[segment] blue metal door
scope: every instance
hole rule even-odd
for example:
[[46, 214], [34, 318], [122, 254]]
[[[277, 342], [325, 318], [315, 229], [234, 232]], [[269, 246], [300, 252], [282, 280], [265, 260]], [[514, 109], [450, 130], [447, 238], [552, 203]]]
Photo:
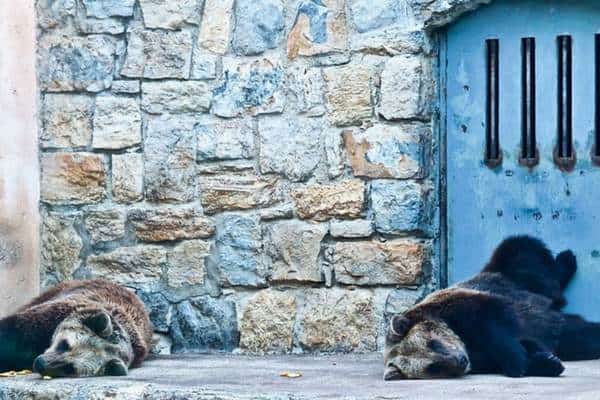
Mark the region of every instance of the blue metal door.
[[599, 100], [600, 20], [600, 1], [518, 0], [497, 0], [464, 17], [449, 27], [442, 48], [442, 83], [445, 87], [445, 116], [442, 120], [446, 134], [448, 281], [452, 283], [465, 279], [479, 271], [503, 238], [516, 234], [530, 234], [542, 238], [554, 252], [572, 248], [579, 260], [579, 271], [567, 294], [569, 302], [568, 310], [600, 322], [600, 165], [600, 148], [596, 132], [600, 132]]

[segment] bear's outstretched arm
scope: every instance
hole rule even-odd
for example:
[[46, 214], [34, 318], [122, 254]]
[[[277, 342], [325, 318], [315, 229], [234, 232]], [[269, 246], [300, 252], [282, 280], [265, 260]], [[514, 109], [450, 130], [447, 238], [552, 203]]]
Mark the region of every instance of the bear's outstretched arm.
[[567, 314], [563, 314], [565, 322], [560, 336], [557, 354], [563, 361], [573, 361], [597, 359], [600, 358], [600, 323], [589, 322], [577, 315]]
[[19, 328], [18, 317], [14, 315], [0, 320], [0, 372], [15, 370], [30, 369], [33, 361], [36, 355], [35, 347], [31, 343], [27, 343], [27, 335]]
[[556, 258], [556, 267], [558, 270], [561, 289], [564, 290], [568, 285], [571, 281], [576, 272], [577, 268], [577, 262], [575, 254], [571, 250], [567, 250], [558, 254]]
[[513, 331], [502, 324], [490, 321], [484, 325], [482, 332], [487, 341], [486, 348], [486, 354], [491, 365], [495, 366], [499, 372], [509, 377], [522, 377], [527, 373], [528, 365], [528, 360], [527, 351], [515, 336]]
[[34, 359], [48, 348], [54, 331], [60, 322], [76, 309], [76, 305], [65, 302], [51, 302], [26, 309], [0, 320], [0, 371], [31, 369]]

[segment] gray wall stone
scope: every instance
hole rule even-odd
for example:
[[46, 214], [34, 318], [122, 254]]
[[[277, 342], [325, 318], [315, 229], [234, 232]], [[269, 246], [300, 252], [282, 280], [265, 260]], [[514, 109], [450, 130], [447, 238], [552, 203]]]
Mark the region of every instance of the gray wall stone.
[[400, 12], [401, 2], [396, 0], [354, 0], [350, 2], [351, 4], [353, 21], [356, 27], [357, 31], [362, 33], [384, 27], [392, 24], [397, 21]]
[[83, 241], [77, 232], [75, 226], [80, 217], [80, 214], [69, 214], [49, 213], [43, 216], [42, 230], [41, 255], [41, 284], [44, 289], [62, 281], [70, 278], [81, 263], [80, 255], [83, 249]]
[[43, 148], [74, 148], [87, 147], [91, 143], [92, 135], [92, 125], [94, 98], [90, 96], [84, 95], [46, 94], [43, 100], [42, 121], [43, 131], [40, 137], [40, 143]]
[[83, 37], [46, 36], [41, 39], [38, 46], [39, 50], [38, 73], [40, 88], [48, 92], [59, 92], [80, 91], [99, 92], [110, 87], [115, 69], [115, 60], [118, 39], [107, 35], [91, 35]]
[[327, 225], [308, 223], [294, 220], [277, 222], [267, 227], [264, 236], [265, 252], [270, 263], [271, 275], [271, 281], [323, 282], [320, 259], [321, 244], [328, 231]]
[[103, 210], [99, 209], [87, 212], [84, 217], [84, 226], [93, 244], [94, 243], [107, 242], [117, 240], [123, 238], [125, 235], [125, 226], [126, 218], [125, 213], [118, 209], [113, 209]]
[[378, 181], [373, 182], [371, 186], [371, 199], [375, 228], [379, 232], [389, 234], [398, 234], [422, 230], [426, 230], [429, 222], [430, 211], [428, 208], [428, 197], [429, 188], [420, 183], [412, 181]]
[[282, 40], [285, 26], [284, 13], [284, 5], [282, 0], [237, 0], [235, 6], [235, 30], [233, 40], [233, 48], [236, 53], [242, 55], [257, 55], [262, 53], [266, 50], [276, 48]]
[[115, 96], [99, 96], [96, 100], [96, 108], [94, 113], [93, 128], [93, 136], [92, 147], [96, 149], [104, 149], [117, 150], [139, 145], [142, 139], [141, 130], [141, 114], [138, 100], [134, 98]]
[[116, 16], [123, 17], [128, 17], [133, 15], [134, 0], [82, 0], [88, 17], [103, 18]]
[[301, 120], [272, 117], [267, 117], [259, 119], [258, 131], [260, 152], [259, 157], [259, 163], [261, 172], [266, 174], [271, 173], [279, 174], [293, 181], [302, 181], [309, 178], [317, 166], [322, 157], [320, 120], [311, 119]]
[[215, 239], [216, 243], [217, 266], [220, 280], [225, 287], [235, 286], [262, 287], [266, 285], [267, 272], [264, 267], [261, 255], [261, 232], [258, 219], [253, 217], [240, 214], [223, 214], [216, 218], [217, 230]]
[[166, 263], [166, 250], [162, 247], [154, 245], [142, 245], [133, 247], [122, 247], [106, 253], [91, 255], [87, 258], [86, 268], [91, 272], [91, 277], [108, 279], [129, 287], [150, 290], [156, 289], [160, 287], [160, 282], [163, 276], [163, 269]]
[[186, 24], [199, 25], [203, 0], [180, 0], [176, 1], [170, 0], [139, 0], [145, 26], [152, 29], [179, 29], [186, 26]]
[[201, 113], [209, 109], [211, 100], [210, 93], [207, 86], [204, 82], [194, 81], [147, 81], [142, 84], [142, 102], [141, 106], [142, 110], [150, 114], [188, 114]]
[[148, 123], [144, 145], [144, 180], [146, 196], [149, 201], [180, 203], [192, 201], [196, 196], [196, 167], [195, 163], [196, 157], [197, 139], [193, 129], [193, 123], [172, 118], [153, 118]]
[[191, 30], [172, 31], [152, 30], [137, 28], [128, 33], [128, 40], [127, 55], [121, 74], [126, 77], [133, 78], [165, 79], [171, 78], [188, 79], [190, 71], [193, 43], [193, 36]]
[[239, 345], [239, 333], [236, 314], [235, 303], [228, 299], [217, 299], [207, 296], [201, 296], [181, 303], [175, 306], [171, 328], [173, 340], [173, 353], [192, 352], [205, 352], [209, 350], [220, 350], [231, 351]]
[[284, 74], [280, 61], [267, 58], [260, 58], [250, 62], [228, 56], [223, 62], [223, 79], [218, 87], [213, 90], [213, 103], [212, 112], [218, 116], [228, 118], [242, 115], [246, 112], [256, 115], [282, 112], [285, 102], [285, 97], [283, 93], [283, 84]]
[[143, 199], [143, 178], [144, 174], [143, 155], [139, 153], [112, 154], [112, 192], [114, 201], [118, 203], [133, 203]]

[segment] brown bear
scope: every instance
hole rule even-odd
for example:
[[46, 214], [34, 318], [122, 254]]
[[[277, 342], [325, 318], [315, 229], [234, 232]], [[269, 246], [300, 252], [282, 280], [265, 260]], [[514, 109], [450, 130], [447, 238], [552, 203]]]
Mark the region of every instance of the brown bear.
[[458, 377], [468, 373], [499, 373], [510, 377], [533, 376], [559, 376], [564, 370], [561, 361], [587, 360], [600, 358], [600, 323], [589, 322], [576, 315], [561, 312], [566, 303], [563, 293], [576, 272], [577, 266], [575, 255], [569, 250], [561, 252], [555, 258], [541, 240], [526, 236], [509, 237], [497, 248], [489, 262], [482, 271], [471, 279], [430, 295], [403, 314], [392, 317], [386, 342], [384, 379], [388, 380], [405, 379]]
[[60, 377], [83, 377], [107, 375], [126, 375], [129, 368], [139, 366], [147, 356], [152, 338], [152, 326], [144, 306], [137, 296], [121, 286], [102, 280], [64, 282], [44, 293], [11, 315], [0, 320], [0, 371], [32, 368], [43, 376]]

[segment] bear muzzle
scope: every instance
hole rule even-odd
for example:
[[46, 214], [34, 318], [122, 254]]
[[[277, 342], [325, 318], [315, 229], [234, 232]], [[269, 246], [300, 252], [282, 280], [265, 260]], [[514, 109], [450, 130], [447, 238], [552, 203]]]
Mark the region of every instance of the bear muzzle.
[[33, 366], [33, 371], [43, 376], [60, 377], [72, 377], [76, 376], [76, 372], [73, 364], [66, 362], [51, 362], [43, 355], [37, 357], [34, 361]]

